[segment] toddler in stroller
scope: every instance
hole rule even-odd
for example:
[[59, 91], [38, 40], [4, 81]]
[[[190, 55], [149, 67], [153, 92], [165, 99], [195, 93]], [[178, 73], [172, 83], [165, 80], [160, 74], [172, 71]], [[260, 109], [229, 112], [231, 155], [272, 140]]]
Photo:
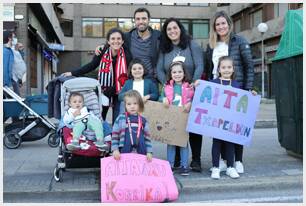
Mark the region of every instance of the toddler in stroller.
[[102, 123], [99, 118], [94, 115], [93, 113], [89, 112], [86, 106], [84, 106], [84, 98], [82, 94], [78, 92], [72, 92], [70, 95], [68, 100], [70, 108], [68, 110], [65, 114], [63, 119], [65, 126], [73, 128], [73, 138], [71, 142], [67, 144], [67, 149], [72, 151], [80, 148], [79, 139], [85, 129], [88, 128], [94, 131], [96, 136], [96, 142], [93, 142], [99, 150], [104, 151], [108, 149], [108, 145], [104, 144], [103, 137], [103, 132]]
[[[62, 118], [59, 124], [60, 141], [58, 158], [56, 166], [54, 170], [54, 178], [57, 182], [62, 180], [63, 172], [68, 168], [96, 168], [100, 166], [100, 158], [107, 156], [109, 156], [111, 144], [111, 127], [107, 122], [103, 122], [101, 114], [102, 110], [101, 86], [97, 80], [90, 78], [80, 77], [67, 80], [61, 86], [60, 104], [61, 116]], [[69, 113], [69, 109], [73, 114], [73, 107], [71, 98], [75, 94], [82, 94], [75, 97], [83, 97], [80, 101], [82, 106], [77, 106], [79, 109], [84, 107], [87, 108], [88, 113], [96, 117], [94, 121], [99, 122], [101, 127], [93, 132], [91, 127], [87, 123], [87, 128], [83, 129], [85, 125], [81, 125], [81, 129], [75, 133], [75, 129], [68, 125], [66, 126], [64, 122], [64, 117], [66, 113]], [[103, 137], [108, 146], [106, 148], [102, 141]], [[83, 110], [82, 108], [80, 114], [83, 118]], [[73, 117], [74, 120], [79, 114], [77, 111], [76, 117]], [[98, 130], [103, 128], [102, 132]], [[76, 146], [70, 146], [74, 144]]]

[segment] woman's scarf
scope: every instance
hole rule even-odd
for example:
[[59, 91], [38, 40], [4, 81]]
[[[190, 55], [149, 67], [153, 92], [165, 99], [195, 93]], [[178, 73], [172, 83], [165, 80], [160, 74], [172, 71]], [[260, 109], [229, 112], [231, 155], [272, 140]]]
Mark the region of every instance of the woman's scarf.
[[[112, 87], [115, 82], [116, 92], [118, 94], [123, 86], [125, 82], [128, 78], [127, 77], [127, 67], [125, 53], [123, 48], [121, 47], [118, 51], [116, 64], [114, 68], [112, 61], [112, 55], [111, 50], [110, 48], [106, 49], [106, 50], [102, 56], [100, 63], [98, 75], [98, 79], [102, 88]], [[115, 81], [114, 80], [114, 73], [113, 69], [115, 68], [116, 69], [115, 76]]]

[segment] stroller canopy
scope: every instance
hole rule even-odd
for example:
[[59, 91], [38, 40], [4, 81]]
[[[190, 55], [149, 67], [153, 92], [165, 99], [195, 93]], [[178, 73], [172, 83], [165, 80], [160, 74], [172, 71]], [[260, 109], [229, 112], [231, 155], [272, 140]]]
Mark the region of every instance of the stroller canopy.
[[78, 77], [80, 78], [75, 78], [68, 80], [63, 83], [63, 87], [71, 91], [78, 91], [85, 90], [89, 90], [93, 88], [100, 87], [99, 81], [95, 79], [91, 78], [83, 77]]

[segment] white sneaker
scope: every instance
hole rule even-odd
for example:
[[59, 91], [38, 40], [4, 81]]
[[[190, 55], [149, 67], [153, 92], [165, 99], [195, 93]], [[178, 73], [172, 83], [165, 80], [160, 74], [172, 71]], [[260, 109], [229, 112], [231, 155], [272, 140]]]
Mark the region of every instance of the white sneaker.
[[212, 169], [211, 178], [215, 179], [219, 179], [220, 177], [220, 169], [216, 167], [213, 167]]
[[244, 167], [242, 163], [243, 162], [237, 161], [235, 163], [235, 168], [237, 172], [241, 174], [244, 173]]
[[239, 178], [240, 177], [235, 168], [232, 167], [228, 167], [226, 171], [226, 175], [230, 176], [232, 178]]
[[227, 166], [222, 158], [221, 160], [220, 158], [219, 162], [219, 166], [220, 172], [223, 172], [227, 170]]
[[[220, 172], [222, 172], [226, 171], [227, 167], [227, 166], [222, 158], [221, 160], [220, 158], [219, 162], [219, 166]], [[208, 170], [212, 171], [213, 167], [212, 167]]]

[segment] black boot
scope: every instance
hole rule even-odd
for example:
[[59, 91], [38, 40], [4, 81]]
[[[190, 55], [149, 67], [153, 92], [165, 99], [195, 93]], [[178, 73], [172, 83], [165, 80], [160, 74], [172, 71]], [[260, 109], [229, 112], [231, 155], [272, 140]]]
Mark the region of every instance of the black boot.
[[202, 171], [201, 166], [201, 161], [200, 160], [196, 161], [197, 160], [192, 160], [191, 165], [190, 163], [190, 167], [193, 171], [197, 172], [201, 172]]

